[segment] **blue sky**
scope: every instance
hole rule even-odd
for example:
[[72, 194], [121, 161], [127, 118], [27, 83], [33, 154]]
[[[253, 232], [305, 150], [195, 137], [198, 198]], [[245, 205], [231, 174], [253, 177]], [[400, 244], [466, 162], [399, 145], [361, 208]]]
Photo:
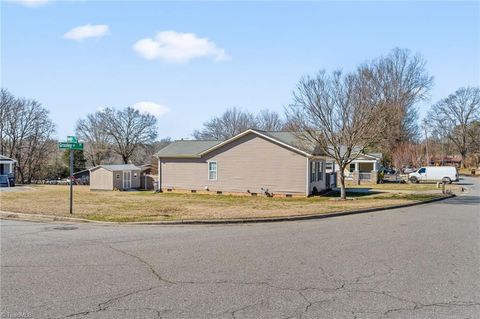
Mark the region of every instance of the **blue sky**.
[[159, 137], [186, 138], [206, 120], [233, 105], [252, 111], [266, 107], [283, 113], [283, 107], [291, 102], [291, 92], [302, 75], [314, 73], [320, 69], [349, 71], [361, 62], [386, 54], [394, 47], [408, 48], [425, 56], [429, 73], [436, 78], [430, 101], [420, 106], [422, 116], [429, 105], [463, 86], [478, 86], [480, 82], [479, 48], [480, 2], [171, 2], [53, 1], [43, 0], [39, 3], [25, 1], [1, 2], [1, 85], [17, 95], [36, 99], [49, 109], [57, 128], [57, 135], [61, 138], [72, 133], [77, 119], [106, 106], [121, 108], [133, 105], [158, 113]]

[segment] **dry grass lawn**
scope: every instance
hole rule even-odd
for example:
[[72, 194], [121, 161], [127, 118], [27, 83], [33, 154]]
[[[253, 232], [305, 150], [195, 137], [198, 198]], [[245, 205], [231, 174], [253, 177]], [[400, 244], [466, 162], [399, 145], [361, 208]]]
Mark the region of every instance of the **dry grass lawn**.
[[[278, 198], [214, 195], [167, 193], [156, 194], [149, 191], [128, 192], [108, 191], [102, 191], [90, 192], [88, 186], [74, 186], [74, 216], [94, 220], [124, 222], [187, 219], [244, 218], [313, 214], [317, 214], [374, 207], [381, 207], [426, 200], [440, 195], [425, 194], [421, 195], [407, 194], [378, 194], [374, 195], [348, 194], [358, 197], [354, 200], [340, 201], [331, 199], [337, 195], [322, 196], [307, 198]], [[64, 216], [68, 216], [69, 190], [68, 186], [58, 186], [36, 185], [27, 190], [0, 193], [0, 210], [12, 212]]]
[[[436, 185], [436, 183], [384, 183], [380, 184], [373, 184], [351, 185], [346, 186], [349, 188], [366, 188], [374, 190], [390, 190], [397, 191], [395, 190], [404, 191], [410, 191], [414, 192], [423, 191], [428, 191], [439, 190]], [[458, 185], [454, 184], [446, 184], [446, 189], [448, 190], [455, 191], [459, 189]]]

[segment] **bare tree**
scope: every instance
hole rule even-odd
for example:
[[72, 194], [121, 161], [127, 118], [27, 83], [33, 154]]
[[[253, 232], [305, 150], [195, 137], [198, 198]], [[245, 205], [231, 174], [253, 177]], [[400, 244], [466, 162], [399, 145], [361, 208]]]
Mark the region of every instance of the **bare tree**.
[[338, 163], [341, 187], [341, 198], [346, 200], [345, 177], [345, 169], [356, 157], [378, 141], [384, 128], [384, 121], [378, 121], [378, 114], [383, 110], [377, 94], [370, 85], [372, 81], [366, 81], [370, 75], [367, 71], [344, 75], [338, 70], [329, 76], [325, 71], [321, 71], [314, 77], [305, 77], [300, 80], [293, 94], [294, 103], [287, 108], [287, 117], [294, 127], [298, 137], [306, 143], [312, 143], [319, 149], [321, 153], [332, 158]]
[[[473, 122], [480, 120], [480, 88], [475, 87], [459, 88], [457, 91], [432, 106], [429, 116], [432, 120], [433, 124], [438, 132], [449, 139], [453, 144], [461, 157], [461, 167], [465, 167], [465, 159], [470, 149], [473, 144], [471, 135], [469, 128]], [[478, 140], [478, 136], [472, 138]]]
[[111, 153], [110, 136], [106, 133], [101, 112], [97, 112], [92, 114], [88, 114], [85, 119], [81, 119], [77, 121], [75, 132], [78, 138], [85, 143], [84, 153], [89, 165], [96, 166], [103, 163], [111, 157]]
[[155, 153], [159, 151], [162, 148], [166, 146], [171, 143], [171, 138], [167, 137], [147, 144], [141, 145], [131, 157], [131, 161], [136, 164], [146, 164], [157, 163], [156, 158], [154, 158]]
[[422, 162], [421, 149], [421, 145], [409, 142], [401, 142], [395, 146], [392, 152], [392, 163], [396, 169], [402, 169], [402, 167], [407, 166], [420, 167]]
[[19, 101], [6, 89], [2, 88], [0, 91], [0, 150], [0, 154], [7, 154], [7, 138], [6, 134], [9, 124], [8, 120], [13, 116], [13, 113]]
[[470, 146], [470, 151], [469, 149], [470, 155], [470, 159], [469, 164], [473, 167], [479, 167], [480, 161], [480, 121], [476, 120], [469, 124], [468, 132], [470, 141], [471, 141]]
[[105, 134], [110, 137], [112, 144], [112, 150], [120, 156], [125, 164], [129, 162], [136, 149], [142, 145], [149, 144], [155, 141], [158, 134], [157, 131], [157, 120], [153, 115], [141, 113], [131, 107], [128, 107], [122, 110], [116, 110], [112, 108], [107, 108], [100, 113], [101, 115], [102, 128]]
[[271, 111], [267, 109], [263, 109], [257, 114], [255, 118], [256, 122], [254, 127], [260, 130], [271, 131], [282, 131], [285, 127], [285, 122], [277, 112]]
[[7, 90], [3, 89], [0, 96], [1, 129], [1, 137], [0, 141], [2, 154], [17, 160], [18, 180], [23, 183], [28, 183], [35, 179], [41, 167], [47, 160], [51, 143], [51, 136], [55, 129], [53, 122], [49, 118], [49, 112], [36, 101], [31, 99], [15, 98]]
[[226, 140], [246, 130], [247, 129], [256, 127], [256, 121], [254, 115], [249, 112], [240, 109], [234, 106], [233, 108], [227, 109], [221, 116], [213, 118], [204, 124], [202, 130], [195, 130], [193, 134], [194, 138], [208, 140]]
[[381, 120], [386, 121], [389, 128], [388, 130], [389, 134], [385, 134], [381, 142], [382, 152], [388, 153], [395, 148], [398, 143], [403, 142], [412, 141], [419, 136], [418, 120], [417, 103], [428, 98], [430, 90], [433, 84], [433, 77], [429, 76], [426, 67], [426, 62], [423, 57], [419, 54], [412, 55], [410, 51], [406, 49], [395, 48], [386, 56], [374, 60], [361, 66], [360, 69], [372, 74], [369, 80], [375, 88], [385, 107], [385, 111]]

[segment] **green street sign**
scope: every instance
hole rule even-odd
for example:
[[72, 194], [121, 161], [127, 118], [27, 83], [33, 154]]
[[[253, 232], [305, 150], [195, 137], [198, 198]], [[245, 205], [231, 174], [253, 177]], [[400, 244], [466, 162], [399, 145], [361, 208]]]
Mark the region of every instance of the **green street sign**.
[[82, 143], [77, 143], [79, 142], [72, 144], [72, 146], [73, 144], [72, 149], [79, 150], [83, 150], [84, 146], [84, 144]]
[[76, 137], [74, 136], [67, 136], [67, 142], [70, 143], [78, 143], [78, 141]]
[[79, 150], [83, 150], [84, 146], [84, 144], [82, 143], [77, 143], [79, 142], [74, 143], [66, 142], [59, 142], [58, 144], [60, 149], [70, 149]]

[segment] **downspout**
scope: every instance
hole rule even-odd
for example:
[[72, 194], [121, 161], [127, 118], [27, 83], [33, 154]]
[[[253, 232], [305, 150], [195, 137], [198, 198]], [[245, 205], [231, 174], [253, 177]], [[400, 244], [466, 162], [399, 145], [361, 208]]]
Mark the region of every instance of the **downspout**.
[[157, 172], [158, 170], [158, 175], [157, 190], [155, 191], [160, 192], [161, 192], [162, 188], [161, 177], [161, 159], [162, 158], [158, 157], [158, 167]]
[[310, 196], [309, 195], [309, 175], [310, 177], [309, 172], [309, 158], [307, 155], [306, 160], [306, 197]]

